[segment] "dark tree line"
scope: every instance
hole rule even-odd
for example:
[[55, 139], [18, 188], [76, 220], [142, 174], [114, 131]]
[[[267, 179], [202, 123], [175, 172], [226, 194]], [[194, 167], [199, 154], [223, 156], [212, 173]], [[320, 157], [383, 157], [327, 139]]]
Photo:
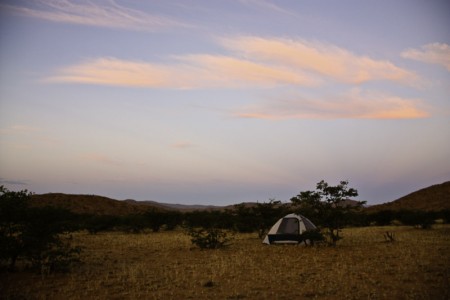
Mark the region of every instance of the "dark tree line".
[[253, 205], [239, 204], [234, 206], [233, 209], [221, 210], [200, 210], [185, 212], [151, 209], [145, 213], [122, 216], [90, 215], [85, 215], [79, 216], [78, 223], [78, 229], [85, 229], [94, 234], [100, 232], [105, 231], [118, 230], [131, 233], [138, 233], [148, 231], [157, 232], [161, 230], [173, 230], [178, 227], [191, 228], [203, 228], [208, 229], [213, 228], [230, 230], [238, 232], [257, 232], [261, 238], [277, 220], [289, 212], [288, 206], [278, 201], [270, 200], [269, 202], [263, 203], [257, 203]]
[[404, 225], [412, 226], [424, 229], [429, 229], [434, 222], [439, 219], [446, 223], [450, 223], [450, 210], [432, 211], [428, 211], [408, 210], [404, 209], [395, 211], [391, 210], [384, 210], [368, 214], [362, 215], [362, 225], [373, 225], [384, 226], [394, 224], [395, 222], [399, 222]]

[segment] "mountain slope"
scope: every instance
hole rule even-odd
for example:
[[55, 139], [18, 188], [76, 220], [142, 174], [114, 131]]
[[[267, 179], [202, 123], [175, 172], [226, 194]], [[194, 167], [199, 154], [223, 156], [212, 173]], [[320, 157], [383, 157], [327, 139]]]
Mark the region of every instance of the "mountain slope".
[[57, 193], [48, 193], [50, 194], [33, 195], [31, 201], [31, 205], [39, 207], [46, 206], [50, 206], [67, 209], [75, 213], [84, 214], [111, 215], [115, 215], [119, 216], [131, 214], [142, 213], [152, 208], [162, 210], [161, 206], [146, 204], [141, 204], [137, 201], [129, 202], [116, 200], [101, 196], [93, 195], [77, 195]]
[[417, 191], [409, 194], [394, 201], [378, 205], [375, 205], [367, 208], [367, 212], [375, 212], [383, 210], [395, 210], [408, 209], [412, 210], [435, 211], [439, 211], [445, 209], [450, 209], [450, 180], [441, 184], [437, 184]]

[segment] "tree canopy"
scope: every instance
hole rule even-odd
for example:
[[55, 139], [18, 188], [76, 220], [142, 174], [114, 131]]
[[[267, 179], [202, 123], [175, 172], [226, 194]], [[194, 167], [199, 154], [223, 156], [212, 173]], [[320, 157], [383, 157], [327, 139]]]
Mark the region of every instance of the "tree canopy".
[[364, 205], [366, 201], [350, 201], [350, 198], [358, 196], [357, 190], [348, 186], [349, 181], [341, 181], [337, 186], [332, 186], [323, 180], [316, 184], [316, 191], [303, 191], [291, 199], [291, 201], [298, 211], [312, 220], [317, 225], [325, 229], [332, 245], [336, 245], [336, 242], [341, 238], [340, 233], [341, 229], [349, 223], [352, 215]]

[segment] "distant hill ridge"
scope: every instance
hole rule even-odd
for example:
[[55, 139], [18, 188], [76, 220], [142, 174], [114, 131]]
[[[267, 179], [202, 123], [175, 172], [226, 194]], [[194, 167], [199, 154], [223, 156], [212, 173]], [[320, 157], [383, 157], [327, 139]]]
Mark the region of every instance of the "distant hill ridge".
[[50, 206], [67, 209], [75, 213], [82, 214], [113, 215], [118, 215], [118, 216], [131, 214], [142, 213], [148, 210], [149, 208], [162, 209], [162, 207], [135, 203], [130, 203], [126, 201], [120, 201], [101, 196], [93, 195], [80, 195], [56, 193], [47, 193], [49, 194], [33, 195], [31, 201], [31, 205], [36, 206]]
[[[230, 209], [234, 205], [224, 206], [200, 205], [188, 205], [161, 203], [154, 201], [118, 200], [96, 195], [80, 195], [57, 193], [49, 193], [47, 194], [33, 195], [31, 204], [35, 206], [52, 206], [67, 209], [75, 213], [84, 214], [111, 215], [124, 215], [142, 213], [150, 209], [165, 210], [191, 211], [196, 210], [217, 210]], [[394, 201], [378, 205], [369, 206], [365, 209], [368, 213], [383, 210], [394, 210], [407, 209], [429, 211], [439, 211], [445, 209], [450, 209], [450, 180], [441, 184], [434, 185], [409, 194]], [[249, 202], [244, 205], [257, 205], [253, 202]]]
[[446, 209], [450, 209], [450, 181], [448, 181], [443, 183], [430, 186], [419, 190], [402, 197], [394, 201], [378, 205], [374, 205], [367, 208], [367, 212], [374, 212], [384, 210], [396, 210], [409, 209], [427, 211], [438, 211]]
[[149, 200], [141, 201], [132, 200], [130, 199], [126, 199], [128, 200], [124, 200], [124, 201], [135, 204], [141, 204], [160, 207], [165, 209], [180, 210], [184, 211], [199, 210], [219, 210], [224, 208], [223, 206], [205, 205], [189, 205], [179, 204], [163, 203]]
[[225, 208], [221, 206], [203, 205], [189, 205], [177, 204], [161, 203], [154, 201], [138, 201], [130, 199], [124, 200], [117, 200], [102, 196], [96, 195], [84, 195], [57, 193], [49, 193], [45, 194], [36, 194], [32, 196], [31, 205], [39, 207], [46, 206], [56, 207], [66, 209], [75, 213], [82, 214], [111, 215], [115, 215], [120, 216], [124, 215], [144, 213], [150, 209], [163, 210], [177, 210], [181, 211], [204, 210], [217, 210]]

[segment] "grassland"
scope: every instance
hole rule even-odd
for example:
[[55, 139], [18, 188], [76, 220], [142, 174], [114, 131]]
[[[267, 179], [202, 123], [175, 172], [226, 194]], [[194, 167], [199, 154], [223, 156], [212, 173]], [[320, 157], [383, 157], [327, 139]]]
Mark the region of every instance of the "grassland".
[[[225, 249], [203, 251], [193, 247], [188, 237], [181, 231], [144, 234], [103, 233], [94, 236], [83, 232], [74, 234], [74, 243], [83, 247], [82, 258], [83, 263], [70, 273], [64, 274], [38, 275], [26, 271], [0, 274], [0, 298], [7, 299], [316, 299], [450, 299], [450, 225], [436, 225], [432, 230], [421, 230], [408, 227], [374, 227], [345, 229], [343, 240], [334, 248], [322, 246], [307, 248], [301, 246], [285, 245], [272, 246], [262, 245], [256, 234], [237, 235], [231, 246]], [[396, 241], [392, 243], [385, 242], [382, 234], [388, 230], [395, 233]]]

